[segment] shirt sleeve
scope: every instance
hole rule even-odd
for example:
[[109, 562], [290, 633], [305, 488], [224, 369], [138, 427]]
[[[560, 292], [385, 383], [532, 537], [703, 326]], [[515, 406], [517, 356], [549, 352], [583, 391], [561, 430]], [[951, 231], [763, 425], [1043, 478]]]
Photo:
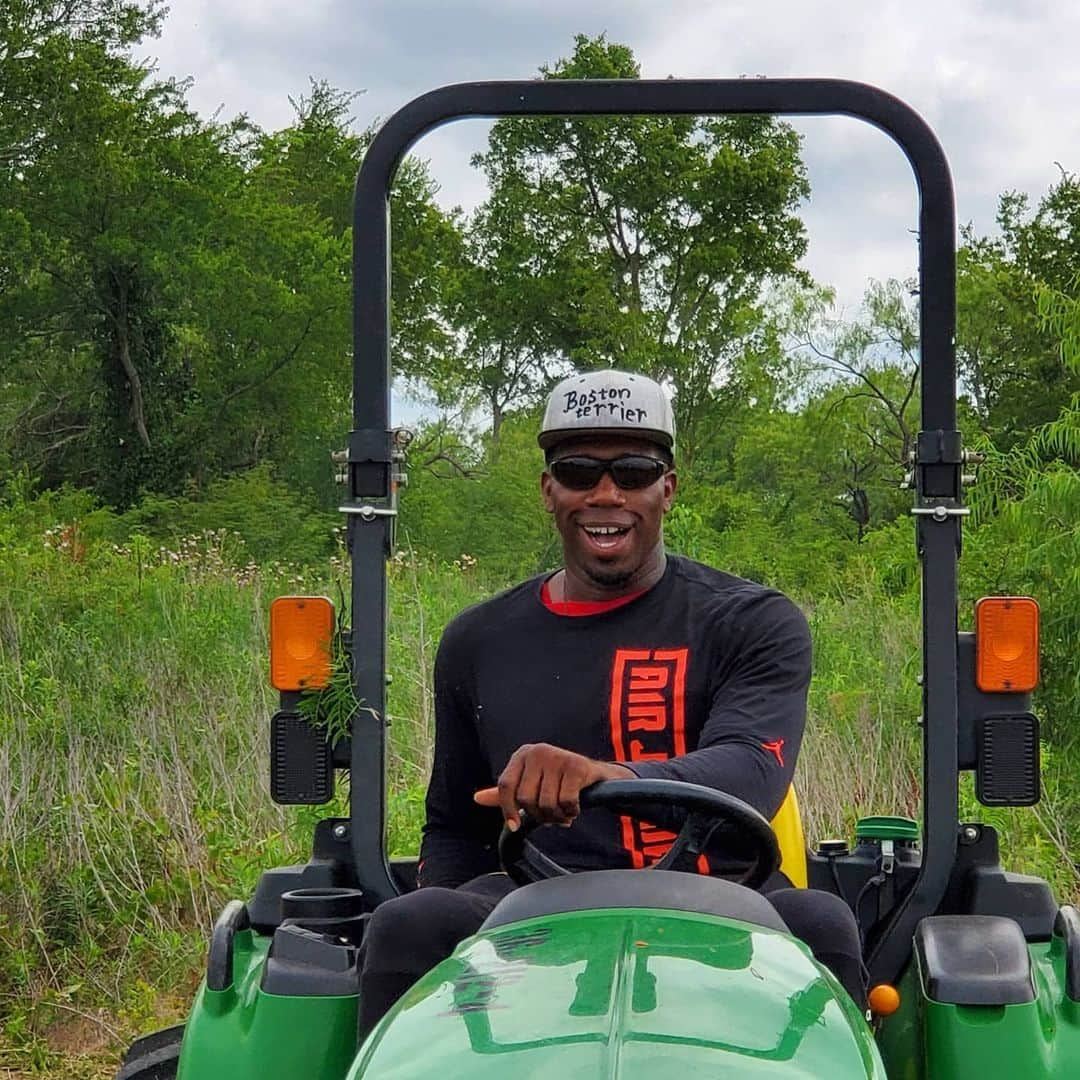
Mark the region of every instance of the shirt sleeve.
[[796, 605], [779, 593], [766, 593], [762, 600], [748, 606], [735, 616], [717, 651], [709, 712], [695, 750], [665, 761], [623, 762], [640, 778], [670, 779], [703, 785], [725, 792], [747, 802], [771, 821], [790, 786], [805, 726], [807, 696], [811, 672], [811, 641], [806, 619]]
[[435, 717], [435, 741], [433, 767], [426, 798], [426, 820], [422, 833], [418, 878], [420, 886], [455, 887], [475, 877], [498, 870], [497, 842], [502, 821], [499, 809], [480, 807], [472, 800], [475, 791], [494, 784], [486, 758], [481, 749], [467, 687], [469, 668], [458, 660], [458, 631], [451, 623], [443, 637], [436, 657], [434, 681]]

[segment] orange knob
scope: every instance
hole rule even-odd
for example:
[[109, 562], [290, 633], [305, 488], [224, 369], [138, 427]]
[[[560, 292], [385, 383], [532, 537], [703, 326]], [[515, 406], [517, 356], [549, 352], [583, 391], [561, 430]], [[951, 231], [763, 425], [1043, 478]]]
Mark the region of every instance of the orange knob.
[[880, 984], [873, 987], [870, 991], [868, 997], [869, 1009], [877, 1016], [888, 1016], [892, 1014], [899, 1008], [901, 1001], [899, 993], [893, 986], [886, 984]]

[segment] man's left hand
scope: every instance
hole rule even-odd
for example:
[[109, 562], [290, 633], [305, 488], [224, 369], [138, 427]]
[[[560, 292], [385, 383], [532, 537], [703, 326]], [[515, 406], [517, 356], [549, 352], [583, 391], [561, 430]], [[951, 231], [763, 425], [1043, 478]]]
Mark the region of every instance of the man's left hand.
[[622, 765], [592, 760], [582, 755], [548, 744], [524, 744], [512, 756], [499, 778], [497, 786], [476, 792], [474, 799], [480, 806], [501, 807], [508, 828], [515, 832], [520, 826], [520, 810], [524, 811], [540, 822], [569, 826], [581, 811], [579, 797], [582, 789], [602, 780], [633, 778], [635, 774]]

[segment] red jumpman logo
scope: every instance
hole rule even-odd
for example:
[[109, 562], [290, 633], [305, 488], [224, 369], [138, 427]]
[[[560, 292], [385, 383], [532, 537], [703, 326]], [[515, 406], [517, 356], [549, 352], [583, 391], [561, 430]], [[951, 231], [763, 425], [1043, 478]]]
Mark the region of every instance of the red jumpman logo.
[[781, 738], [772, 742], [764, 742], [760, 745], [768, 751], [774, 754], [780, 766], [784, 767], [784, 761], [782, 751], [785, 740]]

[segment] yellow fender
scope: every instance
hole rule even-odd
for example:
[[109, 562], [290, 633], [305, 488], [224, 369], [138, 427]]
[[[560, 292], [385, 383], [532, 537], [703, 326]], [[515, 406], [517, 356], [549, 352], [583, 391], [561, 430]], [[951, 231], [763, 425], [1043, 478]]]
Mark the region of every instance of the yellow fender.
[[807, 866], [805, 838], [795, 790], [793, 784], [788, 790], [778, 811], [772, 820], [771, 825], [778, 842], [781, 854], [780, 869], [796, 888], [807, 888]]

